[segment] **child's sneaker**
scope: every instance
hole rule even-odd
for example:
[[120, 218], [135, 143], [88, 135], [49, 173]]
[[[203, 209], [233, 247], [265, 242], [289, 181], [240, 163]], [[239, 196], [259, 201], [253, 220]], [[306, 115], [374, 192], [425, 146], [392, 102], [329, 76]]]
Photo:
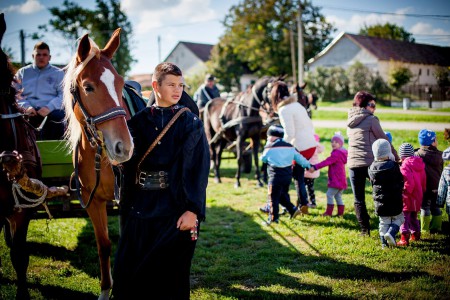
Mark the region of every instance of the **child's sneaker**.
[[385, 234], [384, 237], [386, 239], [387, 243], [390, 247], [395, 247], [396, 245], [395, 237], [393, 237], [389, 232]]
[[271, 221], [269, 218], [268, 220], [264, 221], [262, 221], [262, 225], [266, 226], [270, 226], [272, 224], [278, 224], [279, 222], [279, 220], [277, 219]]
[[269, 205], [265, 205], [265, 206], [259, 208], [261, 212], [265, 213], [269, 213], [270, 211]]
[[290, 217], [290, 219], [293, 219], [302, 213], [297, 207], [296, 209], [292, 214]]

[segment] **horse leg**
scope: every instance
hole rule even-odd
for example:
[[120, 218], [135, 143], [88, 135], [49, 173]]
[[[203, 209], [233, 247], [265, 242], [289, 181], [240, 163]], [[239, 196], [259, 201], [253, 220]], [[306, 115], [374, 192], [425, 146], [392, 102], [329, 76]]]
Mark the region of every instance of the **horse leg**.
[[220, 163], [220, 157], [219, 152], [218, 150], [219, 146], [213, 145], [211, 145], [211, 158], [213, 162], [214, 178], [215, 183], [221, 183], [220, 175], [219, 171]]
[[258, 186], [262, 188], [263, 184], [260, 177], [259, 162], [258, 156], [260, 144], [260, 139], [258, 138], [253, 138], [252, 141], [252, 149], [255, 167], [255, 176], [258, 182]]
[[112, 280], [110, 259], [112, 246], [108, 233], [108, 225], [106, 205], [106, 201], [102, 201], [94, 197], [94, 198], [87, 210], [89, 216], [93, 226], [96, 239], [97, 246], [100, 265], [101, 279], [100, 285], [101, 287], [101, 293], [98, 299], [101, 300], [105, 300], [109, 299], [109, 294], [112, 287]]
[[27, 282], [27, 271], [29, 264], [29, 252], [26, 243], [27, 235], [30, 219], [30, 217], [24, 208], [20, 212], [16, 212], [13, 217], [6, 219], [9, 221], [5, 225], [5, 239], [7, 244], [10, 248], [10, 254], [11, 262], [17, 275], [17, 286], [16, 299], [30, 299]]
[[239, 135], [236, 141], [236, 146], [237, 166], [236, 177], [235, 175], [236, 181], [234, 187], [237, 188], [238, 188], [241, 186], [240, 182], [241, 170], [241, 166], [243, 163], [243, 152], [245, 147], [244, 147], [242, 138]]

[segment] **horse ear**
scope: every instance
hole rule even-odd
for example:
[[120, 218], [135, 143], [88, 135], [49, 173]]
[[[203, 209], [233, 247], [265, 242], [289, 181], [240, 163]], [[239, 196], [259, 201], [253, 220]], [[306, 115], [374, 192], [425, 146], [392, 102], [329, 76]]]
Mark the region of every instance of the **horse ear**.
[[88, 56], [90, 52], [91, 48], [90, 42], [89, 39], [88, 34], [85, 34], [81, 39], [78, 46], [77, 53], [77, 62], [80, 63], [84, 61]]
[[104, 49], [101, 50], [102, 54], [103, 54], [110, 59], [111, 59], [118, 48], [120, 44], [120, 36], [121, 28], [119, 28], [114, 31], [114, 32]]
[[1, 13], [0, 16], [0, 45], [4, 34], [6, 30], [6, 23], [4, 17], [4, 13]]

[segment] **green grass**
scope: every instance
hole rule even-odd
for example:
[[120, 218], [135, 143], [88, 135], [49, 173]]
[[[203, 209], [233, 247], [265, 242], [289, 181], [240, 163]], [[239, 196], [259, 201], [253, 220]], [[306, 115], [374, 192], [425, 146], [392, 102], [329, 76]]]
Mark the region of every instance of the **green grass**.
[[[257, 209], [266, 203], [266, 188], [257, 188], [253, 173], [242, 175], [240, 189], [233, 188], [236, 160], [225, 159], [222, 168], [222, 184], [215, 184], [210, 177], [207, 193], [207, 217], [202, 226], [192, 268], [192, 299], [301, 299], [305, 298], [362, 299], [447, 299], [450, 292], [450, 238], [446, 234], [425, 235], [422, 241], [417, 242], [406, 248], [381, 250], [377, 229], [378, 219], [374, 214], [370, 187], [367, 182], [366, 200], [371, 218], [372, 236], [368, 238], [360, 237], [352, 203], [353, 199], [350, 186], [343, 195], [346, 210], [344, 218], [327, 218], [319, 215], [325, 211], [326, 169], [321, 171], [321, 175], [315, 185], [319, 208], [311, 210], [309, 215], [290, 220], [287, 216], [281, 216], [281, 224], [267, 227], [261, 224], [267, 217]], [[89, 219], [32, 220], [28, 236], [31, 258], [28, 272], [32, 299], [97, 299], [100, 291], [98, 259], [93, 230]], [[4, 240], [0, 238], [0, 255], [3, 275], [0, 279], [0, 299], [14, 299], [15, 289], [15, 277]], [[416, 132], [397, 130], [392, 132], [396, 149], [404, 141], [416, 142]], [[109, 217], [109, 230], [114, 252], [117, 246], [118, 234], [118, 217]], [[335, 130], [317, 129], [326, 148], [320, 159], [324, 159], [330, 152], [330, 140]], [[450, 227], [445, 214], [444, 230], [448, 235]], [[295, 190], [291, 185], [290, 196], [295, 201]]]
[[[318, 102], [318, 106], [329, 107], [348, 108], [352, 108], [353, 99], [346, 99], [348, 100], [328, 101], [320, 101]], [[431, 109], [423, 107], [411, 107], [410, 110], [415, 111], [431, 111], [446, 112], [450, 112], [450, 108], [435, 108]], [[390, 109], [403, 110], [403, 106], [401, 105], [398, 107], [385, 106], [380, 102], [378, 102], [377, 105], [378, 108], [386, 108]], [[397, 102], [402, 103], [400, 99], [399, 101]]]

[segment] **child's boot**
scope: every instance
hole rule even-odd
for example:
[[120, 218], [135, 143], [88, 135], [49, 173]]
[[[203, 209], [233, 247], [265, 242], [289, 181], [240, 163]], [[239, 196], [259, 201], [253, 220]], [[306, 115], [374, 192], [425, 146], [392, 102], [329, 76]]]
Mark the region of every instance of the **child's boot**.
[[421, 232], [429, 232], [430, 229], [431, 215], [427, 216], [423, 215], [422, 214], [420, 218], [421, 224]]
[[324, 216], [332, 216], [333, 208], [334, 210], [334, 204], [327, 204], [327, 206], [326, 211], [321, 215]]
[[429, 232], [434, 234], [442, 231], [442, 215], [438, 215], [440, 216], [431, 216], [430, 226], [429, 230], [431, 231]]
[[420, 231], [416, 231], [412, 233], [410, 237], [410, 241], [419, 241], [421, 237], [421, 233]]
[[384, 236], [384, 237], [389, 245], [389, 246], [394, 247], [396, 246], [396, 236], [399, 231], [399, 226], [395, 224], [391, 224], [389, 228], [389, 229]]
[[337, 216], [340, 217], [342, 217], [344, 215], [345, 205], [339, 205], [337, 206], [338, 212]]
[[401, 235], [401, 239], [398, 243], [397, 241], [397, 246], [407, 246], [409, 245], [410, 233], [408, 232], [406, 233], [402, 233]]

